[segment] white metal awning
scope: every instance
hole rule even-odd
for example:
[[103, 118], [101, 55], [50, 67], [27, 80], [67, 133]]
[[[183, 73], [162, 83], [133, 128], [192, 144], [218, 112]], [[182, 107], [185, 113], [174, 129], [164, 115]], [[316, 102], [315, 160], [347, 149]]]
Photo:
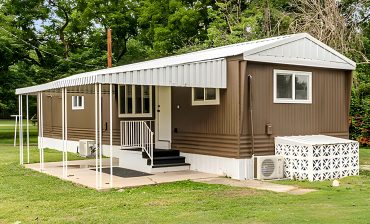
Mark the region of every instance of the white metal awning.
[[147, 69], [130, 70], [128, 69], [117, 70], [116, 68], [106, 69], [74, 75], [69, 77], [44, 84], [18, 89], [16, 90], [16, 94], [24, 94], [50, 90], [66, 87], [88, 85], [97, 83], [106, 84], [125, 84], [163, 86], [197, 87], [212, 88], [226, 88], [226, 59], [222, 58], [218, 59], [196, 62], [174, 65]]

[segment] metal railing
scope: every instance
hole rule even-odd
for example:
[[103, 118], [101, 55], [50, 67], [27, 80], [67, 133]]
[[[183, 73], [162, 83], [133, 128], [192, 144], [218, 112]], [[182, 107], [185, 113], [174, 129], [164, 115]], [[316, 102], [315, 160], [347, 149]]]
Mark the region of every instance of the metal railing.
[[145, 152], [151, 160], [151, 165], [153, 165], [153, 161], [154, 139], [154, 134], [153, 130], [154, 126], [154, 121], [150, 120], [140, 120], [136, 121], [120, 121], [121, 139], [121, 145], [124, 149], [126, 147], [133, 148], [141, 148], [143, 152]]

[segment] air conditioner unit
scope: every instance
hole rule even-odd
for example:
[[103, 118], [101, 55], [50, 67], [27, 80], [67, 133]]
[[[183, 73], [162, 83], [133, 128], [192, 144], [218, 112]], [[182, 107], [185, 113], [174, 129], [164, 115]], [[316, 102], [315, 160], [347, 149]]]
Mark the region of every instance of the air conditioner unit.
[[83, 139], [84, 140], [79, 140], [79, 154], [83, 157], [88, 157], [92, 156], [95, 150], [94, 144], [95, 146], [95, 141], [91, 140]]
[[266, 179], [276, 179], [283, 178], [284, 175], [283, 170], [283, 165], [284, 161], [282, 156], [270, 155], [272, 156], [255, 156], [254, 159], [254, 178], [257, 179], [261, 180]]

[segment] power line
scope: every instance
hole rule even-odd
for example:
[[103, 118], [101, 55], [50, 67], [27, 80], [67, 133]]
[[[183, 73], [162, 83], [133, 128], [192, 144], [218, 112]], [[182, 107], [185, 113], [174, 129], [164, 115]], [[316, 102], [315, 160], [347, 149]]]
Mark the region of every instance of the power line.
[[96, 65], [91, 65], [75, 61], [71, 60], [67, 58], [61, 57], [63, 56], [56, 55], [47, 51], [40, 49], [39, 48], [24, 40], [20, 38], [14, 34], [4, 28], [5, 27], [0, 26], [1, 29], [10, 35], [14, 37], [31, 47], [49, 55], [65, 60], [73, 63], [89, 67], [99, 68], [98, 69], [104, 68], [105, 67], [94, 66]]

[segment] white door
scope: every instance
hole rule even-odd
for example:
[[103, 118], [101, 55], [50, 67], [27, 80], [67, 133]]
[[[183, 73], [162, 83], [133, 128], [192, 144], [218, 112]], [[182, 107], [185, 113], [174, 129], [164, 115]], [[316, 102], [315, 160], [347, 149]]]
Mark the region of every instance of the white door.
[[156, 87], [156, 139], [156, 143], [155, 141], [156, 148], [169, 149], [171, 148], [171, 87]]

